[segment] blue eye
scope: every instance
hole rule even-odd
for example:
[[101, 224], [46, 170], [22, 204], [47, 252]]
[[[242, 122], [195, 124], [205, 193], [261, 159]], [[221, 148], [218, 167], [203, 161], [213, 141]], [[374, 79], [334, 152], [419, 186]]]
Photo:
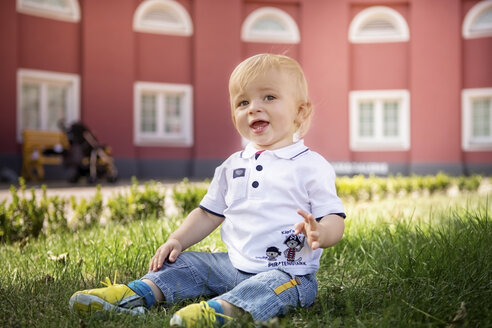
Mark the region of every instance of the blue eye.
[[265, 100], [270, 101], [274, 100], [275, 98], [275, 97], [271, 95], [267, 95], [266, 97], [265, 95]]
[[244, 101], [239, 102], [238, 107], [241, 107], [246, 106], [250, 103], [249, 102], [244, 100]]

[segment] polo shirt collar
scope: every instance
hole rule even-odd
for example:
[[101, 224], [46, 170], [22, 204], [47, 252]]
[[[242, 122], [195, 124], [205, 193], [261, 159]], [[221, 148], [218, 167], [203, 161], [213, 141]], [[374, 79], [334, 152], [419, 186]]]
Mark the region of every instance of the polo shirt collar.
[[[303, 140], [300, 140], [295, 143], [279, 149], [271, 150], [264, 151], [271, 153], [280, 158], [285, 159], [294, 159], [301, 155], [309, 150], [309, 148], [305, 146]], [[241, 152], [240, 157], [243, 158], [250, 158], [254, 156], [257, 152], [262, 150], [257, 149], [251, 144], [253, 143], [248, 143], [244, 150]]]

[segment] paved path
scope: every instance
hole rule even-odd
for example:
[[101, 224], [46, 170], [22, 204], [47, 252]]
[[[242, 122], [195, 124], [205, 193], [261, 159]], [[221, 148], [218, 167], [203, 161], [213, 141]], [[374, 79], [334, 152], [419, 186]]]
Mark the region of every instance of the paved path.
[[[41, 193], [41, 186], [44, 184], [47, 188], [47, 195], [50, 196], [58, 195], [66, 197], [74, 196], [78, 198], [80, 197], [91, 198], [95, 193], [97, 184], [86, 184], [85, 182], [81, 182], [74, 184], [63, 181], [44, 181], [40, 183], [26, 183], [26, 196], [30, 195], [30, 189], [34, 188], [37, 195]], [[116, 183], [101, 182], [101, 192], [104, 198], [105, 198], [113, 194], [116, 194], [128, 189], [132, 183], [130, 179], [119, 181]], [[11, 184], [4, 183], [0, 183], [0, 201], [12, 198], [9, 189]], [[173, 185], [179, 182], [179, 180], [153, 180], [160, 184], [167, 189], [172, 189]], [[138, 180], [140, 185], [144, 184], [146, 182]], [[19, 188], [18, 184], [15, 184], [16, 189]]]

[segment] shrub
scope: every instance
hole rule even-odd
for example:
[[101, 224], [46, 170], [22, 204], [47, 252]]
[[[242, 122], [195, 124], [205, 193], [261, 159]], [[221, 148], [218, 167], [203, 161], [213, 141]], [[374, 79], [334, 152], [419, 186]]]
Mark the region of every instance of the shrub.
[[139, 190], [138, 180], [133, 176], [131, 186], [128, 193], [119, 193], [113, 198], [108, 199], [107, 204], [110, 214], [110, 219], [119, 222], [128, 222], [136, 220], [142, 220], [148, 218], [164, 216], [165, 210], [164, 204], [165, 200], [165, 194], [161, 188], [159, 188], [155, 182], [148, 182], [144, 184], [143, 190]]
[[[38, 204], [36, 200], [36, 196], [34, 188], [30, 188], [30, 198], [25, 196], [26, 189], [25, 180], [20, 177], [19, 182], [20, 187], [18, 191], [14, 186], [10, 186], [10, 192], [12, 197], [12, 201], [7, 207], [5, 202], [3, 211], [5, 216], [2, 220], [3, 221], [2, 234], [5, 240], [10, 242], [23, 239], [30, 236], [38, 237], [42, 230], [47, 212], [46, 202]], [[43, 189], [43, 198], [46, 198], [46, 189]]]
[[[77, 199], [73, 196], [69, 199], [59, 196], [47, 197], [46, 186], [42, 185], [40, 196], [32, 187], [28, 192], [24, 181], [21, 177], [19, 181], [19, 189], [10, 186], [11, 202], [4, 200], [0, 202], [0, 243], [20, 241], [31, 237], [35, 238], [42, 234], [50, 234], [62, 231], [87, 229], [99, 224], [102, 216], [107, 214], [107, 220], [126, 223], [126, 222], [164, 216], [165, 212], [165, 192], [156, 182], [150, 181], [139, 187], [137, 179], [133, 178], [129, 190], [108, 198], [105, 204], [102, 196], [100, 184], [97, 186], [95, 195], [89, 199]], [[420, 176], [404, 177], [400, 175], [394, 177], [382, 178], [374, 176], [366, 177], [359, 175], [353, 177], [339, 176], [335, 182], [338, 195], [343, 198], [349, 198], [355, 201], [364, 200], [372, 200], [375, 195], [380, 198], [392, 193], [396, 195], [417, 191], [421, 192], [426, 190], [430, 193], [444, 191], [454, 183], [461, 191], [477, 191], [483, 179], [481, 175], [463, 176], [453, 179], [441, 172], [435, 176]], [[180, 215], [186, 216], [190, 211], [197, 207], [207, 191], [208, 180], [202, 184], [190, 183], [186, 178], [173, 188], [173, 199]]]
[[58, 232], [65, 231], [69, 231], [68, 223], [68, 219], [66, 215], [66, 208], [68, 203], [67, 199], [59, 196], [55, 196], [48, 198], [43, 198], [41, 202], [45, 202], [48, 209], [47, 224], [46, 230], [48, 234]]
[[483, 177], [479, 175], [472, 175], [468, 177], [462, 176], [461, 175], [458, 179], [457, 184], [460, 191], [477, 191], [482, 181]]
[[84, 198], [78, 200], [73, 196], [71, 196], [70, 201], [71, 207], [73, 211], [73, 214], [71, 222], [72, 229], [76, 230], [81, 229], [86, 229], [92, 227], [100, 222], [101, 215], [103, 211], [103, 203], [101, 191], [101, 186], [97, 185], [95, 194], [92, 198], [88, 200]]
[[176, 185], [173, 189], [173, 200], [181, 215], [185, 216], [189, 213], [194, 209], [198, 207], [200, 202], [206, 193], [207, 191], [207, 187], [189, 183], [189, 179], [184, 178], [180, 184]]

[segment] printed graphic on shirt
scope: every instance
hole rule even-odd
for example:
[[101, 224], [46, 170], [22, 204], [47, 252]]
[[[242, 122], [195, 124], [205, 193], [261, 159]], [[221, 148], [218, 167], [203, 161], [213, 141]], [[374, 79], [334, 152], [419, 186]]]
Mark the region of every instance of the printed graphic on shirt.
[[266, 251], [266, 255], [268, 259], [268, 261], [276, 261], [279, 255], [280, 256], [282, 254], [278, 248], [274, 246], [270, 246], [272, 247], [268, 247]]
[[267, 267], [292, 266], [307, 265], [300, 255], [301, 250], [305, 247], [305, 236], [301, 234], [296, 235], [294, 230], [292, 229], [290, 230], [280, 232], [282, 234], [281, 238], [283, 241], [282, 245], [275, 246], [273, 245], [266, 248], [265, 255], [267, 256], [258, 256], [257, 259], [264, 259], [268, 260]]
[[[284, 243], [288, 247], [284, 252], [285, 258], [286, 256], [287, 261], [291, 262], [296, 261], [296, 255], [296, 253], [301, 251], [301, 250], [304, 246], [304, 238], [298, 235], [293, 234], [289, 235], [288, 235]], [[302, 258], [298, 258], [297, 260], [301, 262]]]

